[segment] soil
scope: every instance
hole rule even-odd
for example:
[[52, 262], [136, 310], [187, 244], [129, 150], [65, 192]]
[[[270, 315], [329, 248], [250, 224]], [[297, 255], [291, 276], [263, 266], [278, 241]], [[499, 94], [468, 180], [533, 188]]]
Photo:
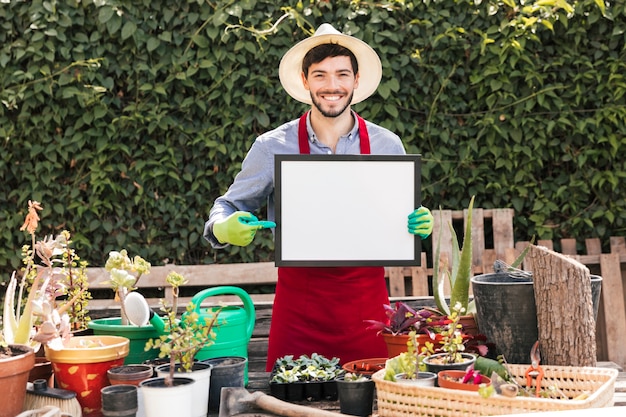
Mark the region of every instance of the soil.
[[11, 345], [11, 346], [4, 347], [0, 346], [0, 359], [4, 359], [20, 355], [29, 352], [29, 348], [15, 345]]

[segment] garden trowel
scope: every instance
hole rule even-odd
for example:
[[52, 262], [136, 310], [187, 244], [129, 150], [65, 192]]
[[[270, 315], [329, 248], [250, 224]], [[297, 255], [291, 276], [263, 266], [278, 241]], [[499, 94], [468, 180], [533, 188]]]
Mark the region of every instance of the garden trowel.
[[221, 393], [219, 417], [229, 417], [261, 410], [268, 411], [276, 415], [291, 417], [335, 417], [345, 415], [338, 413], [290, 403], [283, 401], [259, 391], [256, 391], [251, 393], [244, 388], [238, 387], [223, 387]]

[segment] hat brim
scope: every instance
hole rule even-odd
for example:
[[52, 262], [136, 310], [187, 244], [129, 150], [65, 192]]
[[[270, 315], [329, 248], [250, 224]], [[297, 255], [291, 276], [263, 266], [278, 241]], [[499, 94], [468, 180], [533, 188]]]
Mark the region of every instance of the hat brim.
[[354, 37], [339, 33], [337, 34], [325, 34], [311, 37], [301, 41], [287, 51], [281, 60], [279, 68], [279, 76], [282, 86], [291, 97], [306, 104], [312, 104], [309, 91], [305, 89], [301, 78], [303, 58], [309, 50], [319, 45], [329, 43], [338, 44], [347, 48], [354, 54], [358, 62], [359, 82], [358, 86], [355, 90], [351, 104], [356, 104], [366, 99], [376, 91], [382, 76], [382, 64], [376, 52], [364, 42]]

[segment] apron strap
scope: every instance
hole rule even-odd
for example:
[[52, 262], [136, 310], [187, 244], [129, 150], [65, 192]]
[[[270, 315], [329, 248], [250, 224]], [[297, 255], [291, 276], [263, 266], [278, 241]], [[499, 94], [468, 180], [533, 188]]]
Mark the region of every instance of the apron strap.
[[[300, 154], [310, 154], [310, 148], [307, 128], [306, 119], [310, 111], [300, 117], [298, 132]], [[370, 144], [368, 131], [364, 119], [355, 113], [359, 126], [360, 148], [361, 154], [370, 154]]]

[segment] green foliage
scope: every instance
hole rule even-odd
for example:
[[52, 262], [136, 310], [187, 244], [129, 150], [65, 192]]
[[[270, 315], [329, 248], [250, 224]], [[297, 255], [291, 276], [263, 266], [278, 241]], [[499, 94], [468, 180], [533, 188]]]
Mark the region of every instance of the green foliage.
[[[437, 307], [443, 314], [448, 316], [453, 313], [453, 307], [457, 305], [466, 313], [471, 314], [475, 313], [475, 306], [472, 300], [470, 305], [469, 294], [471, 279], [473, 275], [472, 266], [472, 221], [474, 196], [472, 196], [468, 208], [468, 214], [463, 239], [462, 248], [459, 248], [458, 238], [452, 224], [448, 225], [450, 229], [452, 238], [452, 243], [451, 264], [438, 265], [441, 262], [435, 262], [433, 268], [433, 281], [434, 297]], [[444, 293], [444, 285], [447, 280], [451, 289], [450, 301], [449, 305], [446, 301]], [[440, 259], [441, 227], [435, 251], [435, 259]]]
[[201, 236], [213, 200], [227, 190], [255, 136], [299, 116], [307, 108], [284, 94], [277, 77], [278, 63], [286, 50], [325, 21], [366, 41], [380, 54], [385, 72], [377, 94], [354, 108], [363, 116], [400, 134], [409, 152], [423, 155], [422, 176], [424, 206], [459, 209], [474, 195], [483, 208], [513, 207], [517, 240], [575, 237], [582, 247], [585, 238], [598, 237], [608, 244], [609, 236], [623, 234], [626, 227], [626, 200], [613, 197], [625, 195], [626, 107], [626, 25], [624, 0], [606, 4], [595, 0], [526, 2], [489, 0], [395, 1], [382, 2], [305, 0], [278, 3], [266, 0], [227, 1], [169, 0], [125, 2], [118, 0], [49, 2], [11, 0], [0, 5], [0, 194], [0, 233], [5, 243], [0, 250], [0, 270], [6, 275], [19, 266], [21, 240], [16, 235], [28, 199], [46, 202], [41, 228], [48, 235], [64, 229], [72, 231], [75, 247], [92, 266], [103, 266], [109, 252], [121, 246], [156, 265], [265, 261], [273, 259], [272, 235], [259, 233], [250, 247], [213, 251]]

